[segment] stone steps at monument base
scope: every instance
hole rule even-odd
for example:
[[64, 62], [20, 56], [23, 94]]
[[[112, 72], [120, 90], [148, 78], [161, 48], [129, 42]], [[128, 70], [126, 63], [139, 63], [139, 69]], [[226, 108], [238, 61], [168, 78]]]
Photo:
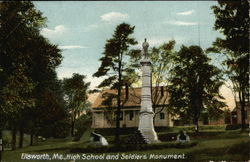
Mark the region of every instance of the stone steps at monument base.
[[149, 142], [143, 137], [142, 133], [138, 130], [136, 130], [133, 135], [131, 135], [128, 139], [126, 143], [129, 144], [145, 144]]
[[145, 139], [146, 139], [147, 143], [159, 143], [160, 142], [156, 136], [158, 136], [152, 132], [154, 131], [141, 131], [142, 134]]

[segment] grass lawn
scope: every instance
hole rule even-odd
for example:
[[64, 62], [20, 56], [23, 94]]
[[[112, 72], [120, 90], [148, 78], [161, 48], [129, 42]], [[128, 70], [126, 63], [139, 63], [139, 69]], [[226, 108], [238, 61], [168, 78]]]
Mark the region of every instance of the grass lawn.
[[[246, 161], [250, 159], [249, 153], [250, 151], [250, 144], [249, 135], [247, 131], [243, 132], [237, 130], [235, 131], [211, 131], [203, 130], [198, 136], [194, 133], [190, 132], [189, 134], [192, 142], [198, 143], [194, 146], [186, 148], [164, 147], [166, 143], [167, 145], [175, 142], [164, 142], [160, 143], [158, 147], [148, 146], [153, 149], [149, 149], [141, 150], [131, 149], [135, 151], [126, 150], [125, 152], [120, 152], [116, 149], [115, 153], [99, 153], [98, 155], [105, 154], [105, 158], [108, 155], [112, 155], [115, 157], [118, 153], [121, 157], [122, 154], [127, 156], [131, 155], [135, 155], [139, 156], [148, 155], [147, 159], [149, 159], [150, 154], [164, 155], [169, 154], [185, 154], [185, 161], [204, 161], [213, 160], [242, 161]], [[83, 135], [80, 142], [73, 142], [69, 140], [65, 139], [51, 139], [41, 143], [36, 146], [30, 146], [20, 149], [13, 151], [4, 151], [3, 156], [3, 161], [10, 162], [28, 161], [31, 162], [40, 160], [21, 160], [22, 153], [36, 154], [40, 154], [47, 153], [52, 157], [54, 153], [63, 154], [66, 156], [66, 154], [71, 154], [72, 148], [83, 149], [89, 145], [89, 136], [88, 138], [89, 131]], [[79, 152], [72, 155], [81, 155], [85, 152]], [[53, 161], [71, 161], [69, 160], [59, 160], [57, 157], [57, 160], [50, 160]], [[161, 136], [164, 136], [164, 132], [160, 132]], [[86, 155], [90, 155], [92, 153], [86, 153]], [[162, 159], [157, 161], [167, 161]], [[112, 137], [108, 137], [107, 139], [112, 139]], [[84, 160], [75, 160], [78, 161], [86, 161]], [[140, 160], [143, 161], [150, 161], [150, 160]], [[168, 161], [174, 161], [172, 159]], [[112, 145], [108, 147], [112, 147]]]

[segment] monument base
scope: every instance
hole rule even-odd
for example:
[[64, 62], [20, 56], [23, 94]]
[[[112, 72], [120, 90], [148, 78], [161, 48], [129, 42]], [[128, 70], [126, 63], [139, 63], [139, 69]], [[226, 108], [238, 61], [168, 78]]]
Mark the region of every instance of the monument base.
[[139, 126], [138, 130], [140, 131], [147, 143], [159, 143], [158, 137], [154, 129], [153, 121], [154, 113], [152, 112], [141, 112], [140, 115]]
[[129, 137], [126, 143], [127, 144], [147, 144], [147, 141], [139, 130], [137, 130], [134, 132], [135, 133], [130, 136]]

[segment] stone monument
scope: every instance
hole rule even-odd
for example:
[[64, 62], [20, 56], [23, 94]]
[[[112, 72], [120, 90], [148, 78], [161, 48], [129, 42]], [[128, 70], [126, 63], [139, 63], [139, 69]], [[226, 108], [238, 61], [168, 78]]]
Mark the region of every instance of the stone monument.
[[141, 98], [141, 106], [139, 118], [139, 126], [138, 128], [141, 133], [148, 143], [154, 143], [159, 142], [157, 135], [154, 129], [153, 121], [154, 113], [152, 108], [151, 91], [151, 61], [149, 57], [148, 56], [148, 52], [147, 52], [149, 45], [145, 38], [145, 42], [142, 45], [143, 48], [142, 53], [142, 58], [140, 62], [140, 63], [142, 66], [142, 79]]

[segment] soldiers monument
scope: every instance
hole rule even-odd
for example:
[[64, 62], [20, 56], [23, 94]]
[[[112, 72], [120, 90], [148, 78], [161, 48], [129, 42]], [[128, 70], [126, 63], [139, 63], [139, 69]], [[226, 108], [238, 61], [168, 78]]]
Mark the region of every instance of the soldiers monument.
[[140, 62], [140, 63], [142, 66], [142, 79], [141, 98], [141, 106], [139, 118], [139, 126], [138, 128], [141, 133], [148, 143], [153, 143], [160, 142], [158, 139], [158, 137], [154, 129], [153, 120], [154, 115], [155, 115], [152, 108], [151, 91], [151, 66], [152, 66], [150, 58], [149, 59], [147, 50], [148, 52], [149, 43], [148, 43], [145, 38], [145, 42], [142, 45], [143, 49], [142, 50], [142, 58]]

